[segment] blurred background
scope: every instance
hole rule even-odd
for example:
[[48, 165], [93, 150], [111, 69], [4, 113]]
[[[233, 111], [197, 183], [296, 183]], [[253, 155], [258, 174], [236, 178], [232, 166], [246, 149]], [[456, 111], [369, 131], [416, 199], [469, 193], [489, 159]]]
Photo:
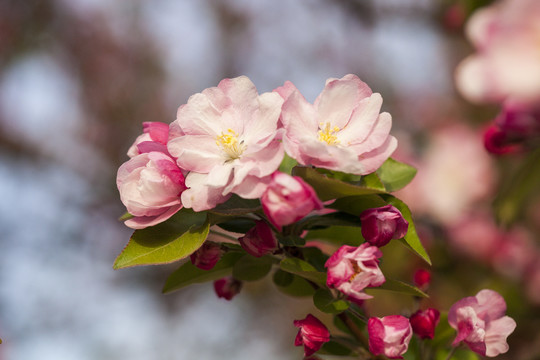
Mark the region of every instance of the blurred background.
[[[540, 213], [537, 201], [525, 209], [519, 224], [503, 229], [495, 224], [489, 208], [509, 161], [500, 161], [487, 154], [482, 145], [481, 127], [497, 113], [496, 108], [469, 105], [454, 90], [453, 69], [472, 49], [463, 34], [463, 23], [473, 9], [490, 1], [375, 0], [183, 0], [0, 0], [0, 338], [0, 360], [127, 359], [300, 359], [303, 350], [292, 347], [296, 330], [291, 322], [315, 311], [309, 298], [290, 298], [276, 292], [270, 280], [245, 284], [243, 292], [230, 302], [216, 298], [210, 283], [164, 296], [160, 292], [166, 278], [178, 265], [113, 271], [112, 264], [132, 234], [117, 218], [125, 212], [115, 186], [116, 170], [127, 159], [126, 150], [142, 130], [142, 121], [173, 122], [177, 109], [190, 95], [217, 84], [222, 78], [248, 75], [262, 94], [291, 80], [311, 102], [320, 93], [327, 78], [355, 73], [384, 97], [383, 109], [394, 116], [393, 132], [401, 142], [395, 157], [419, 167], [417, 179], [399, 195], [411, 206], [434, 263], [430, 304], [444, 310], [461, 298], [488, 286], [502, 293], [508, 301], [508, 313], [519, 322], [505, 359], [540, 359], [540, 268], [538, 244]], [[385, 271], [399, 273], [407, 282], [421, 264], [401, 247], [389, 246], [385, 251]], [[375, 316], [401, 309], [408, 300], [387, 295], [368, 307]]]

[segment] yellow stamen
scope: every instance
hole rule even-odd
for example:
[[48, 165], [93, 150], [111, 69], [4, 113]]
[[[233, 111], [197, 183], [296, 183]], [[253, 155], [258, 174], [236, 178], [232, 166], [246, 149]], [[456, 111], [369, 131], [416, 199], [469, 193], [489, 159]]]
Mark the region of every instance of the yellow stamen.
[[341, 129], [335, 125], [332, 129], [330, 123], [320, 123], [319, 125], [319, 129], [318, 133], [319, 137], [319, 141], [324, 142], [325, 142], [329, 145], [336, 145], [340, 143], [340, 142], [337, 138], [337, 136], [333, 134], [336, 133]]
[[220, 136], [217, 136], [216, 142], [217, 146], [221, 148], [225, 153], [227, 157], [227, 161], [231, 161], [239, 158], [243, 152], [246, 148], [242, 141], [238, 142], [238, 134], [233, 130], [229, 128], [226, 134], [223, 131]]

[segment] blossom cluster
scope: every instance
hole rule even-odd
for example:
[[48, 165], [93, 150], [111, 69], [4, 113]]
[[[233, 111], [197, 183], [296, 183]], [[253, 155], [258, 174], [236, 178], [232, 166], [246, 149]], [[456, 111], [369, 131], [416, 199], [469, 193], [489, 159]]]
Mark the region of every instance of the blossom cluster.
[[[231, 300], [240, 293], [244, 282], [258, 280], [274, 270], [273, 280], [278, 288], [288, 294], [313, 296], [313, 304], [322, 312], [334, 315], [345, 326], [347, 350], [351, 353], [367, 353], [402, 359], [414, 334], [423, 339], [433, 339], [440, 314], [436, 308], [418, 309], [408, 317], [400, 314], [377, 317], [368, 315], [364, 303], [374, 298], [371, 289], [398, 291], [419, 298], [425, 296], [431, 279], [427, 270], [416, 272], [413, 285], [386, 276], [381, 264], [384, 246], [397, 239], [429, 264], [430, 260], [417, 234], [408, 206], [389, 192], [405, 186], [417, 172], [414, 168], [390, 158], [398, 143], [390, 133], [393, 117], [381, 111], [382, 97], [353, 74], [338, 79], [329, 79], [321, 93], [311, 105], [290, 81], [271, 92], [260, 94], [246, 76], [221, 81], [219, 85], [194, 95], [178, 109], [177, 118], [170, 124], [151, 122], [143, 124], [143, 132], [128, 150], [129, 160], [118, 169], [117, 184], [121, 199], [127, 209], [125, 224], [135, 230], [130, 242], [116, 260], [115, 267], [166, 263], [189, 258], [167, 280], [164, 291], [173, 291], [193, 283], [212, 281], [218, 297]], [[459, 331], [452, 347], [462, 343], [481, 355], [495, 356], [507, 350], [506, 338], [514, 330], [515, 322], [504, 314], [506, 310], [503, 298], [492, 290], [482, 290], [477, 296], [461, 300], [449, 310], [449, 325]], [[304, 319], [293, 321], [299, 332], [293, 344], [304, 347], [304, 356], [309, 357], [321, 350], [332, 352], [325, 344], [337, 341], [320, 319], [309, 313]], [[364, 322], [369, 339], [363, 343], [357, 321]], [[343, 241], [338, 239], [339, 227], [350, 230]]]

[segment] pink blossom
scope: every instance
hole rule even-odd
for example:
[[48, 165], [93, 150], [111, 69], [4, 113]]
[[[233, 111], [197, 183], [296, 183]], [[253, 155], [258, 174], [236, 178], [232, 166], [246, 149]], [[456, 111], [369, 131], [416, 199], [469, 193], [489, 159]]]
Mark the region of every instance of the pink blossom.
[[429, 308], [425, 310], [419, 310], [413, 314], [410, 318], [410, 322], [414, 333], [423, 339], [428, 338], [433, 339], [436, 326], [438, 325], [440, 318], [440, 313], [437, 309]]
[[323, 323], [311, 314], [308, 314], [305, 319], [294, 321], [294, 326], [300, 328], [295, 339], [294, 346], [304, 346], [304, 356], [307, 357], [313, 354], [321, 348], [324, 343], [329, 341], [330, 337], [329, 331]]
[[207, 210], [224, 201], [233, 193], [245, 198], [259, 198], [264, 190], [269, 176], [278, 168], [283, 158], [284, 152], [282, 144], [279, 140], [278, 121], [283, 101], [277, 93], [258, 94], [254, 85], [246, 76], [236, 78], [222, 80], [217, 87], [209, 88], [190, 97], [187, 103], [178, 109], [177, 118], [171, 125], [171, 138], [168, 143], [168, 150], [177, 160], [178, 166], [191, 172], [186, 176], [186, 185], [189, 189], [182, 194], [183, 205], [198, 211]]
[[382, 285], [386, 280], [378, 265], [379, 259], [382, 255], [378, 247], [365, 243], [358, 247], [343, 245], [328, 259], [324, 266], [328, 268], [327, 286], [336, 288], [351, 298], [358, 300], [363, 300], [372, 298], [373, 297], [362, 291], [367, 287], [374, 287]]
[[222, 254], [221, 246], [215, 242], [206, 241], [197, 251], [190, 255], [190, 259], [193, 265], [201, 269], [205, 270], [209, 270], [213, 268], [220, 259]]
[[168, 219], [183, 207], [180, 199], [181, 193], [185, 190], [184, 177], [173, 159], [164, 153], [158, 152], [150, 152], [137, 155], [119, 167], [117, 175], [117, 184], [121, 200], [133, 218], [125, 221], [126, 225], [134, 229], [140, 229], [160, 223]]
[[277, 228], [281, 230], [282, 226], [291, 224], [301, 219], [314, 210], [318, 210], [323, 208], [323, 204], [318, 198], [312, 187], [299, 177], [293, 176], [280, 172], [276, 172], [272, 174], [271, 180], [261, 198], [261, 202], [263, 207], [264, 212], [268, 218]]
[[431, 278], [431, 274], [428, 270], [422, 269], [418, 269], [414, 274], [413, 279], [415, 286], [416, 286], [423, 290], [427, 289], [429, 285]]
[[458, 68], [456, 74], [457, 87], [466, 98], [474, 102], [495, 101], [499, 102], [511, 98], [526, 102], [534, 102], [540, 98], [540, 48], [537, 43], [540, 36], [540, 3], [536, 0], [506, 0], [497, 2], [474, 13], [466, 25], [466, 33], [478, 51], [463, 61]]
[[382, 102], [381, 94], [371, 92], [370, 88], [356, 76], [349, 74], [340, 79], [328, 79], [325, 87], [313, 104], [308, 103], [292, 83], [288, 82], [276, 90], [285, 100], [282, 111], [281, 120], [286, 131], [283, 140], [286, 152], [303, 165], [311, 165], [327, 169], [362, 175], [375, 171], [390, 156], [397, 146], [397, 140], [389, 134], [392, 123], [391, 115], [387, 113], [379, 113]]
[[368, 323], [369, 345], [369, 349], [372, 354], [377, 355], [383, 354], [387, 357], [393, 359], [402, 359], [402, 355], [406, 352], [413, 333], [411, 325], [408, 319], [400, 315], [392, 315], [381, 318], [373, 317], [369, 319]]
[[448, 315], [449, 324], [458, 331], [457, 335], [452, 346], [457, 346], [460, 342], [464, 342], [471, 350], [483, 356], [493, 357], [508, 351], [508, 345], [506, 339], [514, 330], [516, 326], [516, 322], [511, 318], [504, 315], [506, 311], [506, 304], [502, 296], [493, 290], [483, 289], [476, 296], [463, 298], [454, 304], [450, 309]]
[[219, 298], [223, 298], [229, 301], [239, 293], [242, 287], [242, 282], [233, 278], [232, 276], [228, 276], [230, 277], [225, 277], [218, 280], [214, 281], [214, 289], [216, 294]]
[[379, 247], [386, 245], [390, 240], [404, 237], [408, 229], [408, 223], [403, 217], [400, 211], [395, 207], [391, 205], [387, 205], [382, 207], [364, 210], [360, 215], [362, 226], [361, 231], [364, 238], [369, 244]]
[[139, 135], [135, 141], [129, 149], [127, 154], [131, 158], [139, 154], [153, 151], [162, 152], [168, 155], [167, 144], [169, 133], [169, 125], [161, 122], [143, 122], [143, 134]]
[[243, 236], [238, 239], [243, 249], [250, 254], [256, 257], [260, 257], [264, 255], [272, 252], [277, 249], [277, 240], [269, 225], [262, 221], [256, 221], [256, 225]]

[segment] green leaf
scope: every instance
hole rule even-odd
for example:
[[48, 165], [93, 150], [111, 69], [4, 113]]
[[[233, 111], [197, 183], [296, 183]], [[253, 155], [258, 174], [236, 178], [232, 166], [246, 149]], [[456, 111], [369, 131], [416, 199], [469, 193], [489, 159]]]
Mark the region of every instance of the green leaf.
[[234, 265], [244, 254], [237, 252], [231, 252], [223, 255], [219, 262], [210, 270], [203, 270], [195, 266], [190, 262], [185, 263], [168, 277], [163, 289], [163, 293], [168, 293], [175, 291], [192, 284], [201, 283], [216, 280], [231, 274]]
[[259, 199], [245, 199], [240, 197], [234, 194], [229, 200], [222, 204], [217, 205], [216, 207], [211, 210], [211, 213], [222, 215], [232, 216], [243, 215], [255, 212], [262, 209]]
[[300, 297], [311, 296], [314, 294], [315, 290], [314, 288], [308, 281], [301, 277], [281, 270], [275, 272], [273, 279], [276, 286], [281, 292], [290, 296]]
[[285, 258], [280, 263], [280, 268], [285, 271], [302, 277], [323, 286], [326, 286], [326, 273], [317, 271], [316, 268], [307, 262], [297, 258]]
[[400, 239], [401, 243], [403, 244], [419, 256], [431, 266], [431, 261], [417, 234], [410, 210], [406, 204], [392, 195], [382, 195], [383, 199], [384, 199], [390, 204], [394, 206], [401, 212], [403, 216], [409, 223], [408, 230], [406, 234], [403, 239]]
[[227, 231], [244, 234], [256, 225], [254, 219], [238, 218], [234, 218], [217, 224], [219, 227]]
[[280, 171], [287, 174], [291, 174], [293, 168], [298, 165], [298, 162], [285, 153], [284, 157], [280, 165], [279, 170]]
[[383, 164], [376, 172], [383, 184], [387, 191], [391, 192], [396, 191], [404, 187], [412, 181], [415, 176], [417, 172], [416, 168], [406, 164], [393, 159], [389, 157]]
[[323, 201], [356, 195], [364, 195], [384, 193], [384, 191], [363, 186], [355, 185], [331, 178], [320, 173], [316, 169], [305, 167], [298, 167], [298, 166], [293, 169], [293, 174], [301, 177], [314, 188], [319, 198]]
[[245, 255], [238, 260], [235, 264], [233, 268], [233, 277], [239, 280], [246, 281], [255, 281], [260, 279], [267, 275], [270, 271], [273, 263], [273, 259], [268, 256], [264, 256], [259, 258], [249, 255]]
[[328, 207], [338, 210], [357, 216], [358, 216], [364, 211], [368, 209], [380, 207], [387, 205], [386, 201], [385, 201], [378, 195], [364, 195], [360, 196], [353, 196], [345, 197], [338, 199]]
[[[346, 342], [350, 342], [350, 340], [343, 338], [339, 342], [331, 340], [328, 342], [324, 343], [320, 351], [318, 351], [322, 354], [328, 354], [340, 356], [346, 356], [352, 354], [352, 350], [348, 347], [341, 343]], [[358, 346], [352, 343], [351, 348], [357, 347]], [[335, 338], [337, 337], [332, 337]]]
[[158, 225], [135, 231], [132, 236], [127, 245], [116, 259], [113, 268], [117, 269], [141, 265], [162, 264], [170, 263], [185, 258], [197, 250], [206, 239], [209, 231], [209, 223], [205, 212], [194, 212], [189, 209], [182, 209], [167, 221]]
[[361, 245], [365, 241], [362, 235], [360, 227], [338, 226], [332, 226], [334, 227], [318, 230], [310, 230], [305, 237], [306, 240], [320, 240], [334, 244], [339, 245], [345, 245], [357, 246]]
[[315, 293], [313, 297], [313, 301], [315, 306], [321, 311], [327, 313], [334, 314], [338, 314], [348, 309], [350, 305], [349, 301], [335, 299], [330, 291], [326, 289], [318, 289]]
[[361, 181], [361, 185], [365, 186], [369, 188], [379, 190], [382, 192], [386, 192], [386, 188], [377, 174], [378, 173], [373, 173], [366, 175], [362, 176]]
[[429, 297], [428, 295], [416, 287], [401, 281], [387, 278], [386, 279], [385, 283], [378, 287], [366, 289], [368, 293], [374, 290], [384, 290], [396, 292], [420, 297], [425, 297], [425, 298]]
[[362, 176], [360, 175], [356, 175], [348, 173], [331, 170], [322, 168], [314, 168], [317, 172], [326, 176], [327, 177], [338, 180], [348, 183], [353, 183], [351, 184], [359, 185], [362, 178]]
[[342, 212], [335, 212], [330, 214], [311, 216], [307, 217], [303, 219], [297, 223], [296, 228], [303, 230], [315, 229], [320, 228], [326, 228], [332, 226], [348, 226], [359, 227], [361, 224], [360, 219], [356, 216], [352, 215]]
[[130, 219], [134, 217], [133, 215], [132, 215], [128, 212], [125, 213], [117, 219], [119, 220], [117, 221], [125, 221]]
[[285, 246], [296, 246], [300, 247], [305, 245], [305, 239], [299, 236], [291, 235], [287, 235], [277, 234], [277, 238], [280, 244], [284, 245]]

